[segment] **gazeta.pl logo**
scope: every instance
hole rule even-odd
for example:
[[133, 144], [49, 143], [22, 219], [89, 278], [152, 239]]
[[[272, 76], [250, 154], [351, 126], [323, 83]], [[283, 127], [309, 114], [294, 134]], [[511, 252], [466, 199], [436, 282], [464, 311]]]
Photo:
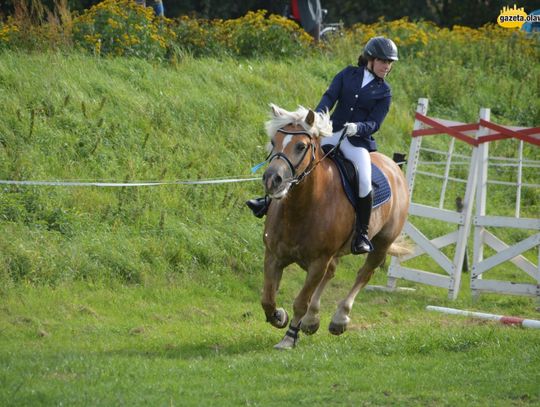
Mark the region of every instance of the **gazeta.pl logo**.
[[514, 8], [507, 7], [503, 7], [497, 19], [497, 23], [502, 27], [507, 28], [521, 28], [525, 22], [540, 22], [540, 15], [529, 15], [525, 12], [523, 7], [519, 8], [518, 9], [514, 3]]

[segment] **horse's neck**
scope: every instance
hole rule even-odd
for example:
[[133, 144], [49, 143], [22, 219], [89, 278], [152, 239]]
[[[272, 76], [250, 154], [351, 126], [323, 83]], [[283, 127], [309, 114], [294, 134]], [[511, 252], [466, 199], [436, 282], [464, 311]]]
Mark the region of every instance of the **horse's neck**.
[[[327, 185], [328, 177], [327, 169], [323, 162], [321, 162], [298, 184], [289, 192], [289, 196], [286, 202], [288, 208], [295, 209], [304, 213], [314, 207], [319, 202], [324, 191], [325, 185]], [[320, 158], [320, 157], [315, 160], [316, 163]]]

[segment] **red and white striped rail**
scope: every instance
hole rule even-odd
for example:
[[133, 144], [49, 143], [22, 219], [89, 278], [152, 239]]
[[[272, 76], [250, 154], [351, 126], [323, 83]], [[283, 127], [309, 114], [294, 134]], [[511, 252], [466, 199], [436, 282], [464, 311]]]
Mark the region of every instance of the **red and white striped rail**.
[[427, 310], [439, 312], [449, 314], [466, 316], [476, 318], [496, 321], [508, 325], [519, 325], [526, 328], [533, 328], [540, 329], [540, 321], [536, 320], [520, 318], [521, 317], [512, 317], [485, 313], [462, 310], [444, 307], [435, 306], [431, 306], [431, 305], [426, 307]]

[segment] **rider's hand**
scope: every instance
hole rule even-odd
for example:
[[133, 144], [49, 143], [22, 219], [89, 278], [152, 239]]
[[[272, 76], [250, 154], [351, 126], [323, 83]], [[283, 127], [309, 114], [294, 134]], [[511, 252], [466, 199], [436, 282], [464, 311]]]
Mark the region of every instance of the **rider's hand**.
[[358, 126], [354, 123], [345, 123], [344, 125], [345, 131], [345, 135], [348, 136], [354, 136], [357, 134]]

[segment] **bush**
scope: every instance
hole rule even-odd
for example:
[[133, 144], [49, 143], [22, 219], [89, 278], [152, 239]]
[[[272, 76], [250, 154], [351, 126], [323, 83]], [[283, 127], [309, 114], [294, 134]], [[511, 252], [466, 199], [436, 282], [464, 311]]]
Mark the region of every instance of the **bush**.
[[11, 17], [4, 23], [0, 22], [0, 49], [20, 49], [30, 51], [38, 51], [50, 49], [58, 49], [71, 47], [71, 37], [69, 25], [62, 25], [55, 21], [47, 22], [40, 24], [35, 24], [23, 19], [16, 19]]
[[310, 50], [314, 40], [295, 23], [283, 17], [275, 15], [266, 16], [266, 10], [260, 10], [256, 12], [248, 12], [245, 16], [232, 20], [206, 20], [194, 19], [184, 16], [179, 19], [175, 27], [176, 39], [176, 45], [180, 48], [187, 50], [195, 56], [208, 56], [231, 55], [245, 57], [270, 56], [275, 57], [304, 55]]
[[172, 20], [156, 16], [152, 8], [137, 5], [133, 0], [106, 0], [88, 9], [73, 21], [73, 36], [74, 42], [89, 51], [99, 55], [134, 56], [151, 59], [156, 58], [163, 58], [166, 54], [168, 48], [175, 36], [174, 32], [170, 27]]
[[222, 37], [226, 46], [236, 55], [248, 57], [257, 56], [293, 56], [305, 54], [309, 49], [313, 41], [311, 37], [295, 23], [283, 17], [275, 15], [270, 15], [269, 18], [265, 18], [266, 11], [260, 10], [256, 12], [249, 12], [243, 17], [232, 20], [227, 20], [222, 23]]

